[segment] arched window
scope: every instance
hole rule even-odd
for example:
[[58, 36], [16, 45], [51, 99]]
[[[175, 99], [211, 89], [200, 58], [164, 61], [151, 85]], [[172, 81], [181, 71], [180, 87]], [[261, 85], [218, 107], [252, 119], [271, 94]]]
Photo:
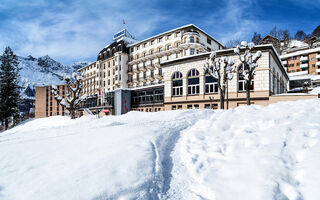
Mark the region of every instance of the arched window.
[[188, 94], [191, 95], [195, 94], [199, 94], [199, 71], [195, 69], [191, 69], [188, 74]]
[[[211, 74], [206, 74], [205, 81], [205, 93], [217, 93], [218, 91], [218, 80], [210, 75]], [[213, 72], [213, 67], [210, 67], [209, 71]]]
[[190, 43], [194, 43], [194, 37], [192, 35], [190, 38]]
[[196, 38], [196, 43], [200, 43], [200, 42], [199, 38]]
[[[244, 76], [242, 72], [243, 72], [243, 66], [240, 66], [238, 70], [238, 90], [239, 92], [244, 91], [246, 91], [246, 87], [245, 85], [246, 79], [245, 81]], [[254, 76], [251, 81], [251, 86], [250, 90], [254, 90]], [[247, 70], [247, 67], [249, 66], [245, 66], [244, 69], [245, 70]]]
[[183, 93], [183, 86], [182, 73], [177, 71], [178, 72], [174, 72], [174, 74], [172, 76], [172, 96], [181, 96]]

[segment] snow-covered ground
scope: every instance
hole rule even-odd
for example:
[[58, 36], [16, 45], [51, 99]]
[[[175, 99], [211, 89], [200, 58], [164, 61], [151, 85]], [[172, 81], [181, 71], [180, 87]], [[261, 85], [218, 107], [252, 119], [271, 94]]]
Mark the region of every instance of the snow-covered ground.
[[72, 120], [66, 117], [53, 117], [29, 121], [0, 135], [0, 199], [69, 199], [176, 199], [261, 200], [275, 199], [279, 200], [320, 199], [320, 142], [320, 99], [291, 102], [283, 102], [264, 107], [259, 106], [241, 107], [230, 110], [187, 110], [146, 113], [133, 112], [120, 116], [109, 116], [99, 119], [88, 117]]

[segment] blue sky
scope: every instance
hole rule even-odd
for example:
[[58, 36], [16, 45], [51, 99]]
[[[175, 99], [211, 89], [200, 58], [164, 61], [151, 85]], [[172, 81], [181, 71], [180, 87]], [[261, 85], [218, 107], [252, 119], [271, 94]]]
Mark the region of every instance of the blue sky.
[[255, 31], [265, 35], [275, 26], [282, 29], [288, 29], [293, 36], [297, 30], [301, 29], [310, 34], [320, 23], [320, 0], [285, 0], [281, 1], [269, 0], [228, 0], [224, 1], [206, 0], [161, 0], [157, 1], [147, 0], [134, 1], [112, 0], [31, 0], [26, 1], [14, 0], [1, 0], [0, 5], [0, 51], [6, 46], [11, 46], [17, 54], [23, 56], [32, 55], [36, 57], [47, 55], [67, 65], [77, 61], [94, 61], [98, 52], [105, 46], [112, 41], [112, 35], [123, 28], [122, 20], [125, 19], [126, 27], [132, 35], [141, 40], [156, 34], [187, 24], [195, 24], [223, 43], [233, 39], [250, 40]]

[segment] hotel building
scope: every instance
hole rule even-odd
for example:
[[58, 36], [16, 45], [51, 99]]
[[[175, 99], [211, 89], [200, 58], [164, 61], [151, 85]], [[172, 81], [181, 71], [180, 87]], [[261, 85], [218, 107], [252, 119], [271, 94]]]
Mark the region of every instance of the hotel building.
[[[107, 109], [110, 114], [123, 114], [131, 110], [150, 112], [167, 110], [199, 108], [220, 108], [219, 96], [217, 81], [204, 72], [203, 67], [211, 51], [216, 51], [217, 57], [224, 56], [235, 60], [235, 66], [239, 66], [239, 59], [232, 49], [224, 49], [223, 45], [208, 34], [196, 26], [191, 24], [168, 31], [138, 42], [125, 30], [119, 32], [114, 35], [114, 42], [103, 48], [99, 53], [96, 61], [78, 70], [85, 74], [82, 93], [90, 96], [80, 110], [81, 114], [102, 112]], [[274, 47], [270, 44], [255, 46], [254, 51], [261, 51], [262, 55], [258, 62], [257, 72], [254, 77], [251, 98], [252, 104], [265, 105], [279, 101], [292, 100], [292, 96], [279, 95], [287, 92], [289, 81], [288, 75]], [[246, 104], [246, 96], [243, 77], [235, 72], [234, 77], [228, 84], [228, 100], [225, 107], [232, 108]], [[50, 111], [58, 108], [45, 107], [45, 100], [47, 87], [41, 87], [37, 90], [36, 117], [51, 116]], [[301, 95], [295, 99], [308, 98], [315, 98], [315, 96], [305, 97]], [[63, 114], [59, 111], [51, 114]], [[37, 108], [39, 113], [46, 113], [37, 115]], [[47, 98], [51, 99], [49, 93]]]

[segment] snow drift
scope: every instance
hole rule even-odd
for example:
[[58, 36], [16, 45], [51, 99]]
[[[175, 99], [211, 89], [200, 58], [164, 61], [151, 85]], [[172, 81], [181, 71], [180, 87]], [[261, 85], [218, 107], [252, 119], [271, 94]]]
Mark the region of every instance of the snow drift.
[[305, 100], [293, 102], [282, 102], [265, 107], [257, 106], [241, 107], [230, 110], [188, 110], [147, 113], [132, 112], [121, 116], [109, 116], [99, 119], [88, 117], [72, 120], [66, 117], [53, 117], [29, 121], [0, 135], [0, 199], [168, 199], [217, 199], [226, 200], [243, 199], [247, 200], [268, 199], [317, 199], [320, 195], [320, 146], [319, 142], [320, 134], [320, 100]]

